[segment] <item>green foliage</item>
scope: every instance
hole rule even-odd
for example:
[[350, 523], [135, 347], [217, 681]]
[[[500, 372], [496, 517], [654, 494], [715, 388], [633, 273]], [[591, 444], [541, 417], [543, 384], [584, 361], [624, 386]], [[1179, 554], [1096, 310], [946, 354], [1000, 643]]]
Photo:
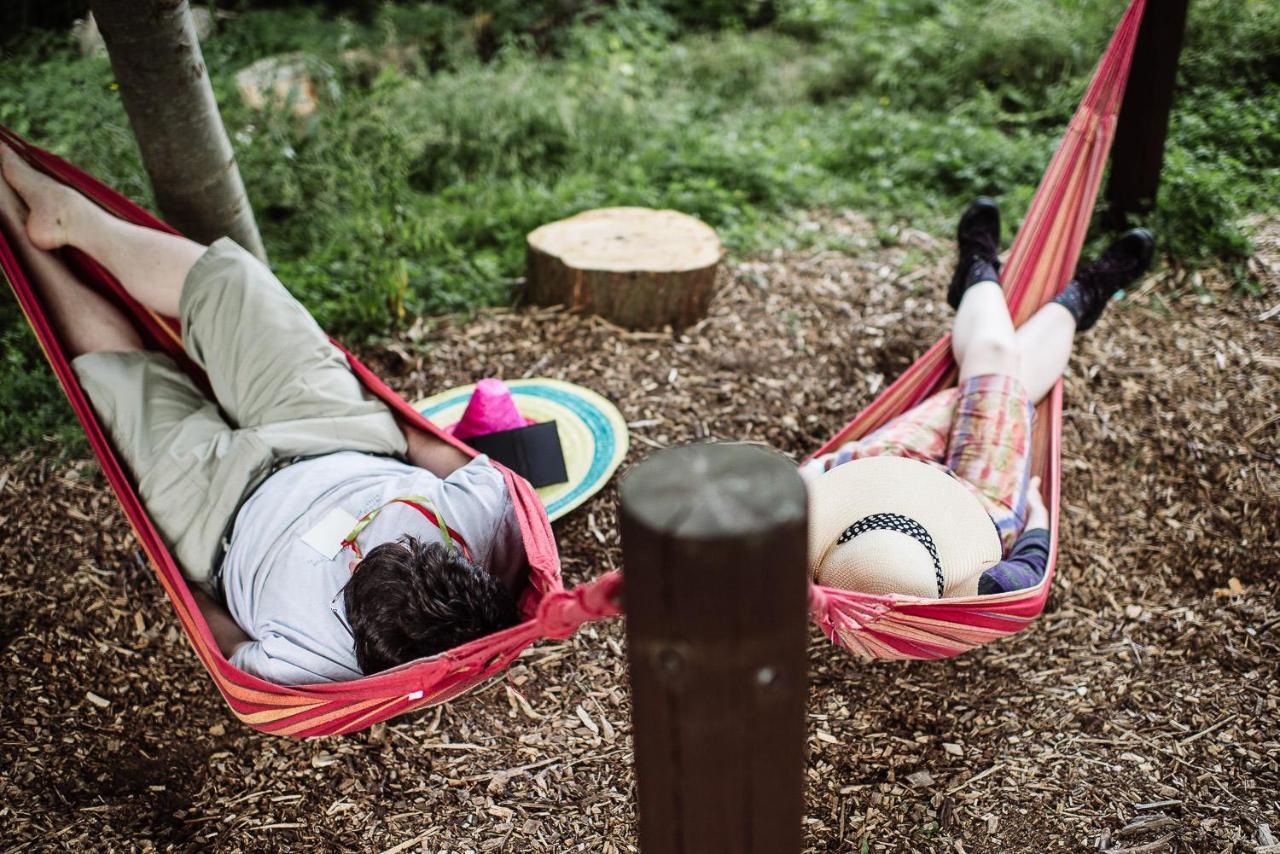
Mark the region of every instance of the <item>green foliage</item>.
[[[591, 207], [630, 204], [683, 209], [710, 222], [734, 251], [804, 245], [824, 238], [801, 224], [805, 210], [847, 206], [867, 212], [887, 229], [904, 221], [945, 234], [961, 204], [977, 193], [997, 195], [1013, 215], [1024, 208], [1119, 14], [1123, 0], [754, 0], [708, 3], [644, 0], [601, 6], [577, 0], [362, 4], [353, 18], [334, 12], [344, 5], [270, 7], [258, 1], [218, 5], [236, 10], [204, 44], [205, 57], [275, 269], [329, 330], [356, 342], [386, 335], [420, 315], [505, 303], [522, 271], [525, 233], [540, 224]], [[1273, 209], [1280, 194], [1280, 6], [1269, 0], [1196, 0], [1192, 5], [1159, 208], [1151, 221], [1168, 256], [1183, 262], [1237, 259], [1249, 246], [1238, 222], [1248, 213]], [[7, 44], [0, 66], [0, 122], [81, 165], [145, 204], [152, 201], [106, 60], [78, 57], [66, 36], [37, 32]], [[21, 406], [5, 409], [5, 443], [23, 446], [67, 423], [65, 406], [11, 305], [0, 303], [0, 393]], [[303, 50], [321, 82], [322, 108], [306, 120], [249, 112], [234, 90], [233, 73], [258, 57]], [[381, 55], [395, 48], [395, 62], [347, 65], [344, 51]]]
[[34, 338], [29, 332], [18, 308], [11, 300], [0, 304], [0, 396], [4, 401], [0, 414], [0, 448], [13, 449], [37, 445], [51, 438], [69, 454], [84, 453], [87, 443]]
[[1180, 81], [1183, 85], [1209, 88], [1247, 98], [1250, 87], [1274, 87], [1280, 78], [1280, 13], [1272, 0], [1198, 0], [1190, 4], [1189, 21], [1179, 67]]

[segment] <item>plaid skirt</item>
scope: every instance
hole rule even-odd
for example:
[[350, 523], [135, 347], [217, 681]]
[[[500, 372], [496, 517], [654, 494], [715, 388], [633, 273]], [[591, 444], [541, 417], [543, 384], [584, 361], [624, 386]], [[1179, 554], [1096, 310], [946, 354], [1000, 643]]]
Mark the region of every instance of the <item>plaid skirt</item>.
[[826, 457], [825, 469], [853, 460], [876, 456], [896, 456], [920, 460], [952, 474], [976, 496], [994, 521], [1006, 556], [1025, 525], [1031, 462], [1031, 443], [1034, 408], [1020, 382], [1014, 377], [994, 374], [972, 377], [958, 385], [937, 393], [860, 440], [846, 444]]

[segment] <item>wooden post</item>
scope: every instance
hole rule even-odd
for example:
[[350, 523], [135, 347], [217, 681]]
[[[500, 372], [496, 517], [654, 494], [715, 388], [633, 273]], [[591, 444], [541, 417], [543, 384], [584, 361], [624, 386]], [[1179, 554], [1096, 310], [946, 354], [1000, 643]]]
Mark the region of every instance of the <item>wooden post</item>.
[[1161, 0], [1147, 4], [1140, 27], [1124, 99], [1119, 116], [1111, 157], [1112, 165], [1106, 194], [1113, 220], [1122, 224], [1126, 214], [1147, 212], [1153, 209], [1157, 194], [1173, 97], [1176, 74], [1189, 0]]
[[640, 843], [644, 854], [790, 854], [801, 850], [802, 834], [807, 630], [806, 493], [793, 463], [770, 449], [747, 444], [701, 444], [662, 450], [636, 467], [620, 485], [620, 500]]

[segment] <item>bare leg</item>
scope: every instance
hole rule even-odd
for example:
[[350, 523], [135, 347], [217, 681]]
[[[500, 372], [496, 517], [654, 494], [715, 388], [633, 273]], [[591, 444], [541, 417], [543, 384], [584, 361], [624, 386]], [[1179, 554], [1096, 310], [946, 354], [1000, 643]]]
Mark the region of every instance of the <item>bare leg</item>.
[[1076, 321], [1066, 308], [1054, 301], [1043, 306], [1017, 330], [1016, 335], [1021, 365], [1020, 378], [1030, 401], [1037, 403], [1047, 395], [1062, 375], [1072, 352]]
[[1002, 292], [994, 282], [983, 282], [970, 287], [965, 293], [953, 324], [952, 348], [963, 379], [984, 374], [1005, 374], [1019, 377], [1031, 402], [1037, 402], [1047, 395], [1064, 371], [1072, 351], [1076, 323], [1069, 311], [1057, 303], [1047, 303], [1015, 332]]
[[960, 379], [989, 374], [1021, 376], [1018, 342], [1002, 289], [996, 282], [980, 282], [971, 286], [965, 291], [953, 322], [952, 337], [952, 351], [960, 369]]
[[[122, 351], [143, 349], [142, 343], [130, 320], [110, 301], [81, 282], [57, 256], [33, 242], [31, 236], [31, 213], [6, 180], [0, 179], [0, 226], [34, 276], [38, 288], [62, 340], [72, 356], [101, 351]], [[191, 590], [223, 654], [229, 657], [239, 644], [249, 640], [227, 609], [193, 585]], [[124, 225], [122, 221], [109, 216], [74, 191], [67, 191], [88, 207], [102, 214], [103, 219]], [[103, 257], [89, 252], [108, 267], [128, 289], [129, 285], [123, 270], [114, 269]], [[59, 246], [74, 242], [69, 240], [46, 241], [45, 245]], [[0, 156], [13, 157], [5, 148]], [[37, 222], [36, 231], [40, 233], [41, 224]], [[138, 230], [158, 234], [146, 229]]]
[[107, 268], [134, 298], [152, 310], [171, 316], [177, 316], [182, 286], [190, 269], [207, 248], [188, 239], [127, 223], [97, 206], [79, 193], [32, 168], [6, 146], [0, 145], [0, 166], [6, 179], [31, 211], [26, 221], [26, 232], [33, 247], [47, 250], [69, 245], [79, 248]]
[[0, 225], [21, 257], [34, 274], [36, 285], [71, 356], [97, 351], [118, 351], [142, 349], [142, 343], [130, 320], [111, 302], [78, 280], [60, 259], [30, 242], [25, 226], [28, 218], [27, 208], [5, 181], [0, 180]]

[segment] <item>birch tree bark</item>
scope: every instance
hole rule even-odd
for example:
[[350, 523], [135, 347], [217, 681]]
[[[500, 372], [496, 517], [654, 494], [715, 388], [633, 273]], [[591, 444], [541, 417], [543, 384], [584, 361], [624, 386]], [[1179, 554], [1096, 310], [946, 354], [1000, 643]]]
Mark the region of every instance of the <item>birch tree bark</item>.
[[169, 223], [193, 239], [207, 243], [227, 235], [265, 262], [266, 254], [210, 84], [187, 0], [91, 0], [91, 6], [109, 54], [125, 110], [129, 117], [160, 211]]

